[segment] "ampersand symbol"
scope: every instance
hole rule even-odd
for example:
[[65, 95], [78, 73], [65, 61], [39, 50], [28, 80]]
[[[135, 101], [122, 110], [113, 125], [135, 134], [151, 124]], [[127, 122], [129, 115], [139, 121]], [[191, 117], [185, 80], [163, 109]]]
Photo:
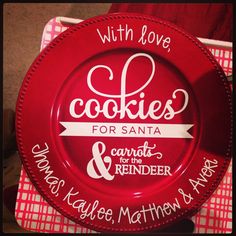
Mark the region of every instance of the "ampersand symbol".
[[193, 199], [194, 198], [190, 195], [192, 194], [188, 194], [184, 193], [183, 189], [179, 188], [178, 191], [181, 195], [182, 194], [184, 202], [187, 204], [189, 204]]
[[[87, 172], [89, 176], [95, 179], [104, 178], [107, 180], [113, 180], [114, 176], [115, 175], [110, 175], [109, 171], [112, 163], [111, 158], [108, 156], [102, 157], [106, 149], [106, 147], [104, 143], [100, 142], [95, 142], [92, 148], [92, 150], [93, 158], [90, 160], [87, 166]], [[108, 164], [108, 167], [106, 167], [105, 163]], [[97, 169], [99, 172], [98, 174], [97, 171], [96, 171]], [[95, 166], [96, 168], [96, 170], [95, 171]]]

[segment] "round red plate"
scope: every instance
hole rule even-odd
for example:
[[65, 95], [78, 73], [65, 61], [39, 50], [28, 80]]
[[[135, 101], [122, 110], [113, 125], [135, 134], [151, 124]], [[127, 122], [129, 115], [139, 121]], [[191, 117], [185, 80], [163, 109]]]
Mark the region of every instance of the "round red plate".
[[90, 19], [72, 27], [57, 37], [37, 58], [26, 75], [18, 98], [16, 126], [19, 149], [25, 169], [36, 188], [49, 203], [61, 213], [75, 222], [98, 231], [147, 231], [160, 228], [194, 214], [216, 188], [225, 173], [231, 157], [231, 99], [230, 88], [222, 70], [208, 50], [195, 38], [170, 23], [148, 16], [132, 14], [113, 14]]

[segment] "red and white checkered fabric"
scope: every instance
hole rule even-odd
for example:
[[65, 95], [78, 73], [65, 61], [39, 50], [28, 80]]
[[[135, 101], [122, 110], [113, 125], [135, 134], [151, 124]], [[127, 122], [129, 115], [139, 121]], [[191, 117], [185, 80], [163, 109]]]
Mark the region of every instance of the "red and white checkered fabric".
[[[63, 216], [48, 204], [37, 191], [29, 179], [23, 167], [22, 167], [16, 203], [15, 216], [18, 223], [21, 227], [28, 230], [37, 232], [60, 233], [96, 233], [95, 231], [85, 228]], [[232, 161], [220, 185], [208, 201], [203, 205], [201, 209], [192, 219], [195, 224], [195, 233], [232, 233]], [[208, 46], [208, 48], [222, 67], [226, 75], [232, 74], [232, 48], [227, 48], [215, 46]], [[60, 17], [56, 17], [49, 21], [45, 26], [42, 38], [41, 51], [52, 40], [63, 31], [67, 29], [68, 26], [63, 26], [60, 20]]]
[[22, 228], [37, 232], [45, 232], [52, 233], [50, 232], [56, 233], [54, 232], [63, 233], [89, 233], [96, 232], [91, 230], [74, 223], [74, 222], [63, 216], [59, 213], [45, 201], [37, 191], [33, 185], [30, 181], [23, 167], [22, 169], [19, 184], [15, 213], [16, 219], [18, 223]]

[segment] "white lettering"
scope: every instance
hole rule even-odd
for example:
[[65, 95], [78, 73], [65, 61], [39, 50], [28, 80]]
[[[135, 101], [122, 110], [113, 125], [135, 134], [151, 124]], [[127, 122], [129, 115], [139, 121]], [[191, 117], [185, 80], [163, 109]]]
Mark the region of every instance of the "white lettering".
[[59, 193], [58, 193], [61, 187], [62, 187], [65, 185], [65, 181], [63, 180], [61, 180], [57, 177], [53, 175], [54, 171], [52, 170], [48, 159], [47, 158], [46, 154], [50, 153], [49, 152], [49, 147], [46, 142], [45, 144], [44, 142], [45, 148], [43, 149], [41, 149], [39, 144], [37, 144], [32, 148], [32, 152], [34, 155], [36, 165], [37, 163], [37, 168], [38, 168], [40, 172], [44, 172], [45, 175], [44, 179], [49, 186], [50, 190], [51, 188], [51, 193], [58, 197]]
[[137, 224], [137, 223], [141, 224], [147, 220], [148, 214], [154, 222], [155, 221], [166, 216], [171, 214], [181, 208], [181, 207], [177, 198], [175, 198], [173, 202], [174, 203], [166, 202], [162, 205], [157, 205], [153, 203], [148, 205], [148, 207], [143, 206], [142, 204], [142, 208], [143, 209], [132, 212], [129, 207], [125, 207], [121, 206], [120, 209], [118, 217], [118, 223], [126, 222], [128, 219], [129, 224]]
[[[109, 94], [99, 91], [93, 86], [92, 82], [93, 74], [96, 70], [101, 69], [106, 69], [109, 73], [109, 80], [113, 80], [113, 71], [108, 66], [102, 65], [98, 65], [91, 68], [88, 74], [87, 79], [88, 86], [91, 91], [95, 94], [99, 96], [109, 98], [102, 104], [99, 100], [95, 99], [90, 99], [85, 102], [80, 98], [73, 99], [70, 105], [69, 110], [72, 117], [76, 118], [80, 118], [86, 115], [88, 117], [92, 119], [96, 118], [100, 115], [102, 115], [108, 119], [112, 119], [116, 118], [123, 119], [126, 117], [133, 119], [139, 118], [143, 120], [149, 117], [154, 120], [158, 120], [162, 118], [167, 120], [171, 120], [175, 115], [180, 113], [184, 111], [188, 105], [189, 97], [188, 93], [183, 89], [178, 89], [174, 90], [172, 94], [172, 98], [167, 100], [164, 104], [158, 100], [151, 101], [150, 104], [146, 104], [144, 98], [146, 94], [142, 91], [149, 85], [153, 78], [155, 73], [155, 63], [152, 57], [145, 53], [136, 53], [127, 60], [122, 71], [121, 78], [120, 94]], [[127, 71], [131, 62], [136, 59], [142, 57], [147, 58], [150, 63], [151, 63], [152, 69], [149, 77], [144, 84], [137, 89], [133, 91], [127, 92]], [[178, 108], [173, 107], [173, 99], [183, 100], [183, 104]], [[127, 97], [128, 98], [137, 94], [139, 94], [140, 100], [135, 100], [135, 99], [127, 101]], [[149, 109], [143, 109], [146, 105]]]

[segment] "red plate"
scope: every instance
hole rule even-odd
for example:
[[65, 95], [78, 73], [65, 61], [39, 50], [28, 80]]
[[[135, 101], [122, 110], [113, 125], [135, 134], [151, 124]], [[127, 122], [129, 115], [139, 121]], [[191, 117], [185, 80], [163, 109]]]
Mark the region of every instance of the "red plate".
[[231, 97], [230, 88], [222, 70], [208, 50], [195, 38], [170, 23], [149, 16], [130, 14], [113, 14], [87, 20], [69, 29], [56, 38], [37, 58], [27, 73], [19, 95], [17, 106], [17, 138], [20, 152], [24, 166], [31, 180], [45, 199], [63, 215], [80, 224], [98, 231], [148, 231], [166, 226], [186, 217], [192, 216], [214, 191], [224, 175], [231, 157]]

